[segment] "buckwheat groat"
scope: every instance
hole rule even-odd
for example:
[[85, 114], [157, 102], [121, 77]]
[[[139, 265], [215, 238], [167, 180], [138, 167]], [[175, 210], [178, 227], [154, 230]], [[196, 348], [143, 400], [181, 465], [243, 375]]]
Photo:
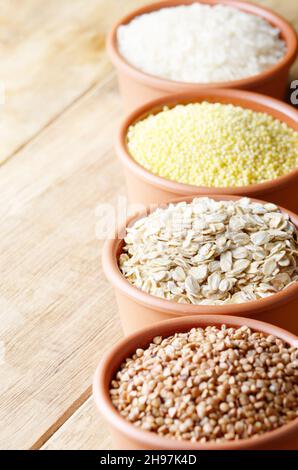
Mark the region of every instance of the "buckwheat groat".
[[286, 344], [281, 340], [275, 337], [252, 331], [246, 326], [237, 329], [223, 326], [219, 330], [217, 327], [195, 328], [185, 333], [178, 333], [167, 338], [156, 337], [146, 349], [137, 349], [134, 355], [122, 364], [110, 386], [110, 395], [113, 403], [123, 417], [142, 429], [170, 438], [189, 440], [202, 443], [211, 441], [220, 442], [243, 439], [257, 436], [277, 428], [295, 419], [298, 415], [298, 360], [297, 349]]

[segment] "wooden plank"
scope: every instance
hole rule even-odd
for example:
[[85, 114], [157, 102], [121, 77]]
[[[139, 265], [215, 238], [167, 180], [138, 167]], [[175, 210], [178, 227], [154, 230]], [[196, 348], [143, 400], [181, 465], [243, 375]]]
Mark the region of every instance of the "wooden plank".
[[120, 106], [113, 75], [104, 84], [91, 91], [22, 151], [20, 155], [10, 160], [0, 168], [1, 205], [1, 234], [0, 267], [3, 274], [0, 289], [0, 338], [4, 345], [5, 359], [0, 366], [0, 376], [6, 378], [0, 382], [1, 403], [0, 412], [0, 448], [29, 448], [37, 442], [41, 445], [47, 438], [47, 432], [51, 433], [61, 425], [61, 416], [65, 419], [74, 412], [73, 404], [80, 405], [80, 396], [84, 401], [96, 365], [104, 348], [119, 338], [121, 332], [116, 315], [116, 308], [111, 290], [101, 271], [100, 258], [100, 244], [95, 235], [96, 216], [95, 209], [99, 203], [114, 200], [116, 193], [123, 188], [123, 178], [111, 148], [114, 134], [120, 115]]
[[6, 160], [42, 129], [46, 126], [76, 99], [86, 92], [95, 82], [105, 77], [111, 70], [111, 65], [105, 53], [105, 34], [113, 22], [127, 11], [146, 0], [65, 0], [49, 0], [45, 1], [35, 0], [0, 0], [0, 87], [5, 89], [5, 100], [0, 109], [0, 163]]
[[106, 424], [99, 414], [91, 397], [77, 410], [45, 444], [42, 448], [42, 450], [97, 450], [108, 450], [112, 449], [112, 444]]

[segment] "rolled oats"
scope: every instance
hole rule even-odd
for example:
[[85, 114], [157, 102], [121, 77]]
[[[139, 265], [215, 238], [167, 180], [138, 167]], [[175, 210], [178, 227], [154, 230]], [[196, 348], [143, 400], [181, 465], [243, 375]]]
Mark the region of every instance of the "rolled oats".
[[212, 305], [246, 302], [266, 297], [283, 289], [288, 285], [298, 280], [298, 232], [287, 214], [282, 213], [276, 205], [256, 203], [247, 198], [234, 201], [218, 201], [208, 198], [196, 198], [190, 203], [183, 202], [176, 204], [171, 204], [165, 209], [160, 208], [148, 216], [141, 219], [128, 228], [123, 251], [119, 258], [120, 269], [130, 283], [150, 294], [181, 303]]

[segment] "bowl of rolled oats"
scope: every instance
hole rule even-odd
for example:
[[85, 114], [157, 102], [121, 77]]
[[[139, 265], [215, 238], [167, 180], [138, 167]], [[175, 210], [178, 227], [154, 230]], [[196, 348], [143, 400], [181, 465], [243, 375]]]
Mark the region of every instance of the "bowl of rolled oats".
[[297, 310], [298, 304], [298, 216], [273, 204], [258, 200], [233, 196], [213, 196], [184, 198], [162, 206], [155, 206], [129, 218], [119, 231], [117, 238], [106, 240], [103, 251], [103, 266], [105, 273], [115, 290], [121, 321], [126, 334], [157, 322], [179, 316], [210, 314], [243, 316], [269, 322], [298, 334]]
[[298, 383], [297, 379], [298, 337], [275, 326], [249, 318], [215, 315], [203, 315], [176, 318], [147, 327], [121, 340], [106, 353], [96, 371], [93, 384], [93, 395], [97, 406], [110, 428], [114, 449], [216, 450], [298, 449]]
[[298, 111], [292, 106], [264, 95], [238, 90], [215, 89], [161, 97], [136, 109], [123, 120], [116, 139], [115, 151], [124, 170], [130, 201], [143, 204], [167, 202], [175, 198], [194, 195], [209, 196], [213, 194], [240, 195], [265, 200], [298, 212], [298, 200], [296, 192], [298, 181]]

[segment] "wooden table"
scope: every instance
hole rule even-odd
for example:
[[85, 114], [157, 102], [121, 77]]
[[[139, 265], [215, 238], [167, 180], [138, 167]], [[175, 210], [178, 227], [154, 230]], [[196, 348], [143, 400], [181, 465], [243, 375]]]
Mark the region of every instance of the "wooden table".
[[[95, 232], [97, 220], [96, 207], [103, 202], [115, 202], [117, 194], [124, 193], [123, 177], [113, 151], [113, 137], [121, 116], [121, 106], [116, 85], [115, 74], [104, 50], [105, 34], [113, 22], [129, 10], [147, 2], [143, 0], [23, 0], [0, 0], [0, 89], [4, 87], [1, 105], [0, 137], [1, 245], [0, 257], [2, 277], [0, 287], [0, 449], [110, 449], [109, 435], [93, 404], [90, 385], [96, 365], [104, 351], [122, 335], [112, 291], [102, 273], [100, 261], [100, 245]], [[298, 25], [297, 5], [295, 0], [265, 0], [258, 3], [272, 6]], [[298, 79], [298, 66], [294, 74]]]

